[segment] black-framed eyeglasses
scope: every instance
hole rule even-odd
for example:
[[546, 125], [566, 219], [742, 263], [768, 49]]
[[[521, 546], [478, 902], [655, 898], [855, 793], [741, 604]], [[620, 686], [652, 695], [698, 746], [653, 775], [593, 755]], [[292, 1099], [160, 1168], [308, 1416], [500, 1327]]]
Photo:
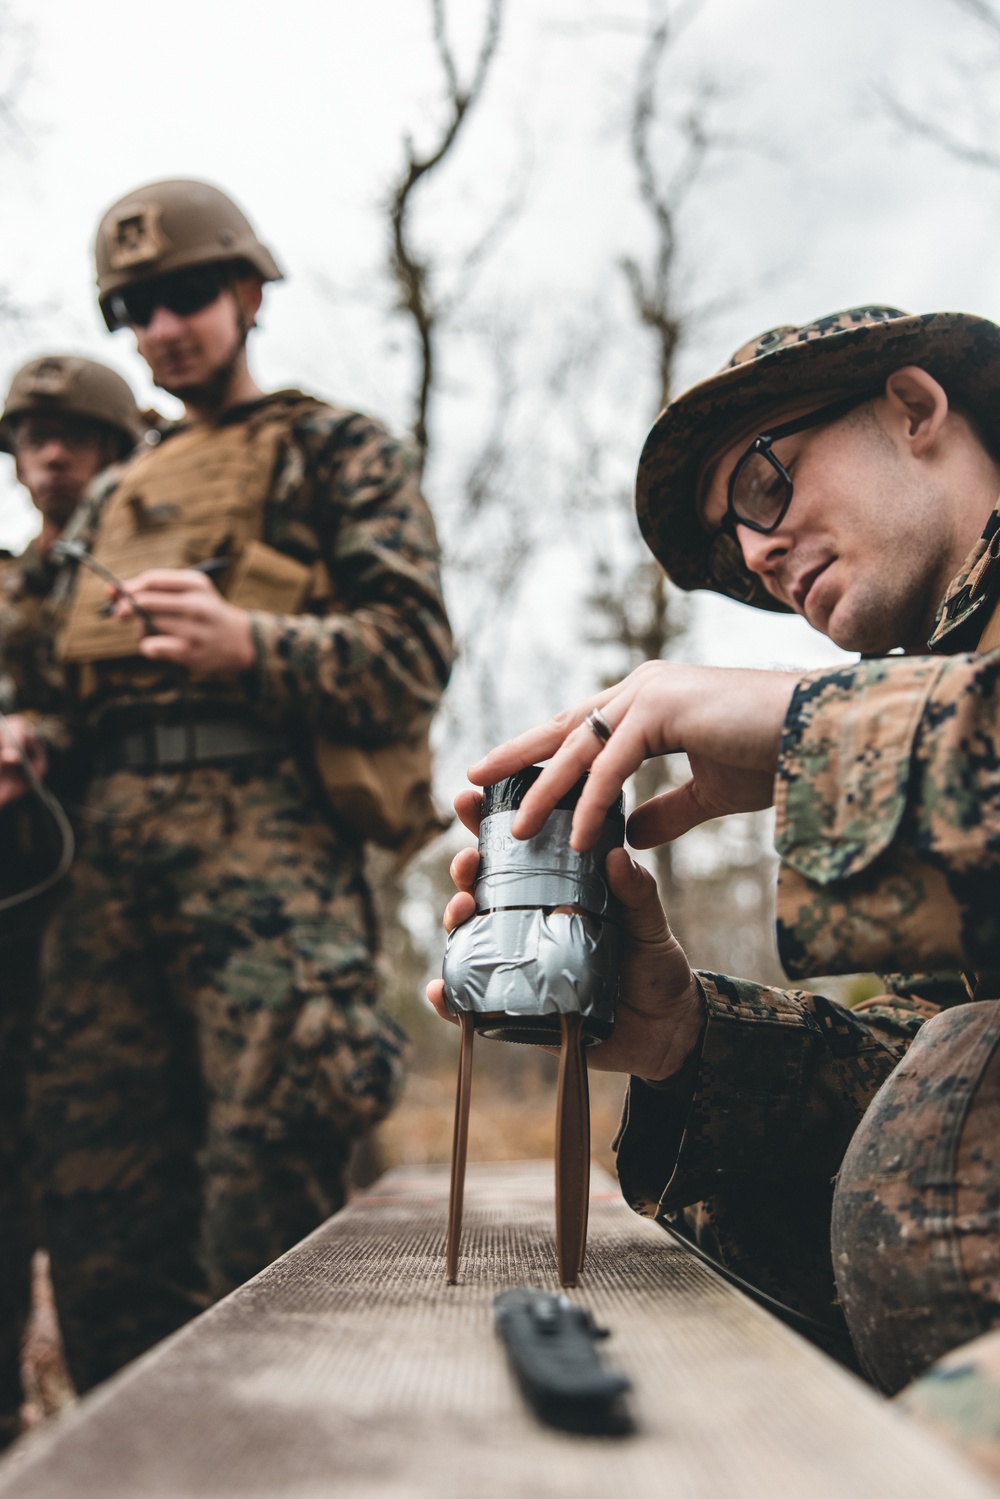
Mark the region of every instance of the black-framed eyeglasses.
[[210, 305], [232, 281], [232, 265], [212, 263], [183, 269], [118, 291], [109, 298], [109, 307], [116, 327], [148, 327], [157, 308], [162, 307], [178, 316], [190, 316]]
[[757, 435], [738, 459], [729, 479], [727, 509], [718, 531], [738, 542], [736, 527], [741, 525], [762, 534], [773, 532], [785, 517], [793, 496], [793, 480], [789, 471], [773, 451], [773, 443], [820, 425], [833, 423], [861, 405], [876, 398], [881, 392], [881, 388], [844, 398]]

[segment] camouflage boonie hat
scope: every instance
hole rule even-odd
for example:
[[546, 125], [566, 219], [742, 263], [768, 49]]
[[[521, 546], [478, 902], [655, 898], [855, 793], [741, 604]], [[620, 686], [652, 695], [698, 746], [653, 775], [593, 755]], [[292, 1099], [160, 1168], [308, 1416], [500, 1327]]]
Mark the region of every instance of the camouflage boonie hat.
[[737, 542], [711, 535], [698, 516], [699, 479], [707, 463], [741, 436], [763, 428], [772, 414], [793, 403], [814, 401], [817, 405], [880, 385], [895, 368], [915, 363], [937, 377], [955, 404], [972, 416], [989, 436], [1000, 424], [1000, 327], [985, 319], [962, 313], [907, 314], [893, 307], [864, 306], [832, 314], [802, 327], [780, 326], [743, 345], [719, 373], [685, 391], [660, 414], [642, 449], [636, 484], [636, 509], [643, 537], [671, 579], [684, 590], [706, 588], [765, 610], [792, 612], [768, 594], [759, 580], [745, 569]]
[[120, 440], [120, 453], [123, 457], [139, 442], [150, 424], [140, 413], [131, 389], [121, 376], [103, 364], [80, 356], [64, 355], [47, 355], [28, 361], [13, 377], [0, 418], [0, 450], [13, 453], [14, 424], [18, 418], [30, 414], [73, 416], [94, 422], [112, 430]]
[[266, 282], [284, 278], [270, 250], [260, 240], [247, 217], [231, 198], [211, 184], [195, 180], [179, 179], [153, 183], [130, 192], [106, 211], [96, 232], [95, 255], [100, 307], [110, 330], [119, 326], [111, 306], [114, 294], [124, 288], [195, 266], [244, 261]]

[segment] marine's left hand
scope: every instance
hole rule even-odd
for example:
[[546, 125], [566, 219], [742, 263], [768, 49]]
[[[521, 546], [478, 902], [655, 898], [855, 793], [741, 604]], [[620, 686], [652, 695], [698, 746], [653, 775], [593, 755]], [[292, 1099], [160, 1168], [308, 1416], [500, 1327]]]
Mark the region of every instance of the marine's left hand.
[[[468, 777], [475, 784], [487, 786], [527, 765], [552, 758], [524, 798], [510, 830], [520, 839], [535, 835], [559, 800], [585, 771], [590, 777], [574, 813], [571, 842], [574, 849], [587, 849], [597, 840], [606, 814], [627, 780], [647, 757], [686, 751], [692, 771], [689, 781], [639, 806], [629, 820], [628, 839], [636, 847], [648, 847], [674, 839], [700, 823], [722, 815], [765, 808], [772, 803], [781, 733], [798, 677], [793, 673], [693, 666], [660, 661], [643, 664], [620, 683], [501, 746], [471, 768]], [[612, 732], [604, 744], [584, 720], [598, 707]]]
[[[138, 648], [148, 659], [177, 663], [199, 673], [233, 673], [252, 667], [255, 657], [249, 612], [228, 603], [204, 574], [195, 570], [153, 569], [124, 581], [133, 600], [151, 616], [155, 632], [142, 637]], [[115, 606], [115, 618], [135, 617], [130, 601], [119, 596]]]

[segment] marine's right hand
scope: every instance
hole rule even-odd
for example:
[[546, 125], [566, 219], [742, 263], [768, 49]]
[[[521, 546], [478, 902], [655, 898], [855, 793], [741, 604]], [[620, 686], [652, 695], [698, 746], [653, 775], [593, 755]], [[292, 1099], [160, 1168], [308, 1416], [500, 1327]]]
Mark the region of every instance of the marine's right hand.
[[[609, 853], [606, 868], [609, 886], [624, 908], [626, 925], [618, 1015], [612, 1036], [600, 1045], [588, 1048], [588, 1062], [595, 1069], [628, 1073], [652, 1080], [662, 1080], [678, 1072], [699, 1042], [705, 1018], [704, 1002], [685, 953], [670, 931], [653, 876], [619, 847]], [[446, 907], [443, 923], [449, 932], [474, 914], [475, 903], [472, 891], [479, 864], [478, 849], [466, 847], [454, 856], [450, 872], [458, 890]], [[454, 803], [457, 816], [471, 832], [478, 834], [483, 794], [470, 791], [459, 794]], [[430, 982], [426, 996], [442, 1018], [454, 1020], [445, 1000], [443, 980]]]
[[29, 783], [24, 773], [22, 760], [16, 745], [20, 746], [35, 771], [40, 777], [44, 777], [47, 769], [47, 760], [44, 747], [31, 721], [22, 715], [12, 715], [0, 721], [0, 808], [24, 796], [29, 789]]

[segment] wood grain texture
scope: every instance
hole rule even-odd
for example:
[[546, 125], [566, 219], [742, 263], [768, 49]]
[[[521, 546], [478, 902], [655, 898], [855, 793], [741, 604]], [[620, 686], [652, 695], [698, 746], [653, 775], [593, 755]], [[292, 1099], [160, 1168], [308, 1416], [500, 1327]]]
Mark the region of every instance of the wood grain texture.
[[512, 1384], [490, 1317], [493, 1294], [516, 1283], [556, 1288], [551, 1165], [469, 1167], [459, 1285], [443, 1280], [449, 1175], [444, 1167], [393, 1172], [267, 1270], [122, 1373], [0, 1463], [0, 1499], [353, 1499], [575, 1499], [667, 1495], [672, 1499], [984, 1499], [997, 1491], [845, 1373], [629, 1211], [605, 1172], [595, 1171], [587, 1268], [571, 1298], [587, 1305], [612, 1332], [604, 1357], [631, 1378], [638, 1434], [621, 1439], [574, 1437], [539, 1427]]

